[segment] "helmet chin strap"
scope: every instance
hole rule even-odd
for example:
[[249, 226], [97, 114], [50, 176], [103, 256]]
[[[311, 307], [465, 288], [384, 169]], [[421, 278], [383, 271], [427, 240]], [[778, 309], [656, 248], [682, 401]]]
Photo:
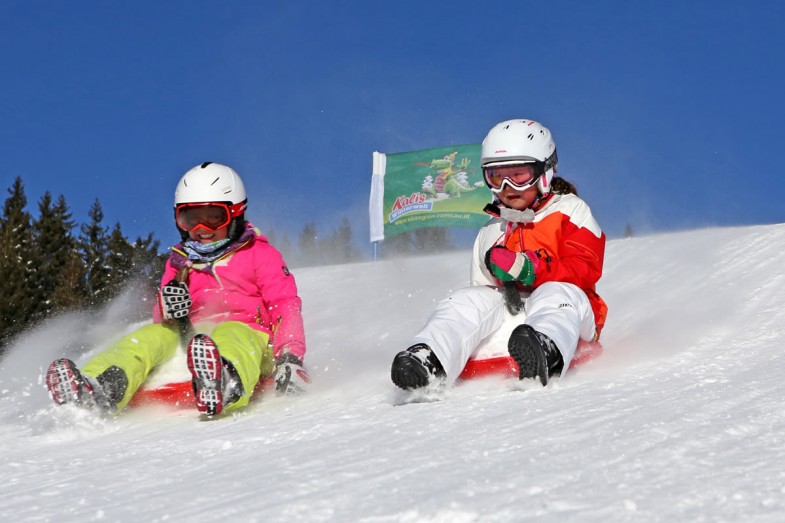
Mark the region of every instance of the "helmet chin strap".
[[[497, 215], [508, 222], [526, 224], [534, 221], [535, 211], [547, 202], [553, 194], [549, 192], [544, 194], [538, 193], [531, 205], [525, 209], [520, 210], [509, 207], [502, 202], [497, 196], [494, 200], [495, 208], [498, 209], [498, 215], [495, 211], [491, 214]], [[490, 213], [487, 205], [485, 211]]]
[[517, 210], [503, 205], [499, 207], [499, 217], [509, 222], [526, 224], [533, 222], [536, 213], [530, 208], [523, 210]]

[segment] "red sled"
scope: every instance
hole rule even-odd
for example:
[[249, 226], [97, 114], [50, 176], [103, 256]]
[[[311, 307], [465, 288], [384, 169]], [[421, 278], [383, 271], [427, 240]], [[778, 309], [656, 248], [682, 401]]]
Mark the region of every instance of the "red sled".
[[[184, 381], [180, 382], [173, 382], [160, 385], [154, 388], [139, 388], [127, 406], [134, 408], [146, 405], [156, 405], [167, 406], [179, 409], [196, 409], [196, 405], [191, 381]], [[262, 378], [256, 385], [253, 396], [254, 397], [273, 387], [274, 383], [272, 378]]]
[[[167, 383], [150, 388], [140, 388], [129, 403], [130, 409], [146, 405], [156, 405], [172, 407], [178, 409], [196, 409], [192, 383], [188, 380]], [[487, 357], [480, 356], [469, 359], [458, 379], [465, 380], [481, 378], [490, 376], [517, 377], [519, 373], [518, 366], [510, 356], [495, 356]], [[570, 368], [580, 365], [601, 355], [603, 350], [602, 345], [598, 342], [588, 342], [581, 340], [571, 361]], [[275, 386], [272, 378], [264, 378], [259, 381], [254, 391], [254, 398]]]
[[[513, 377], [518, 377], [519, 373], [519, 368], [516, 362], [509, 356], [497, 356], [493, 357], [486, 357], [470, 358], [460, 375], [458, 379], [463, 380], [481, 378], [490, 376]], [[570, 368], [573, 368], [599, 356], [603, 350], [602, 346], [599, 341], [591, 342], [580, 340], [576, 349], [576, 351], [570, 364]]]

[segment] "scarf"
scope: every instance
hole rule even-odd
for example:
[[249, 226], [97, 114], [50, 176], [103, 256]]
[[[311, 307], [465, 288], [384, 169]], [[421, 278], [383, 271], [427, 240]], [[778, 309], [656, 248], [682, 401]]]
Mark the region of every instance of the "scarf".
[[207, 244], [203, 244], [197, 240], [188, 240], [183, 243], [183, 248], [188, 255], [188, 260], [195, 262], [209, 263], [215, 260], [222, 255], [225, 248], [230, 242], [230, 238], [226, 238]]

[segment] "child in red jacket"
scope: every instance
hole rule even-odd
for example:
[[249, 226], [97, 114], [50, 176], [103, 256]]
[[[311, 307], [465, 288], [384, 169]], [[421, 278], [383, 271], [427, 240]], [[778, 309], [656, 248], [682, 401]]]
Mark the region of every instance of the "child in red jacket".
[[480, 230], [474, 244], [470, 287], [458, 291], [439, 303], [424, 327], [413, 339], [412, 346], [396, 355], [390, 373], [394, 384], [405, 390], [421, 388], [435, 382], [455, 381], [481, 342], [498, 330], [511, 315], [520, 316], [520, 325], [514, 329], [508, 341], [508, 352], [520, 367], [519, 379], [539, 378], [544, 386], [552, 375], [566, 373], [580, 339], [591, 341], [597, 339], [605, 322], [607, 307], [594, 288], [602, 273], [605, 239], [587, 204], [578, 197], [573, 186], [561, 178], [554, 178], [557, 168], [556, 146], [549, 129], [532, 120], [508, 120], [500, 123], [490, 130], [482, 144], [481, 162], [485, 181], [496, 197], [486, 209], [494, 218]]

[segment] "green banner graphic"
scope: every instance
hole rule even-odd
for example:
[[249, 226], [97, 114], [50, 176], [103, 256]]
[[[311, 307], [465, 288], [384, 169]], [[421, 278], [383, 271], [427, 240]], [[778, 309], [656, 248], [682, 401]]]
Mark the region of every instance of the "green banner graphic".
[[493, 198], [482, 178], [480, 166], [480, 144], [471, 144], [386, 155], [386, 167], [384, 171], [382, 218], [384, 237], [389, 237], [418, 228], [449, 227], [479, 228], [489, 219], [483, 208]]

